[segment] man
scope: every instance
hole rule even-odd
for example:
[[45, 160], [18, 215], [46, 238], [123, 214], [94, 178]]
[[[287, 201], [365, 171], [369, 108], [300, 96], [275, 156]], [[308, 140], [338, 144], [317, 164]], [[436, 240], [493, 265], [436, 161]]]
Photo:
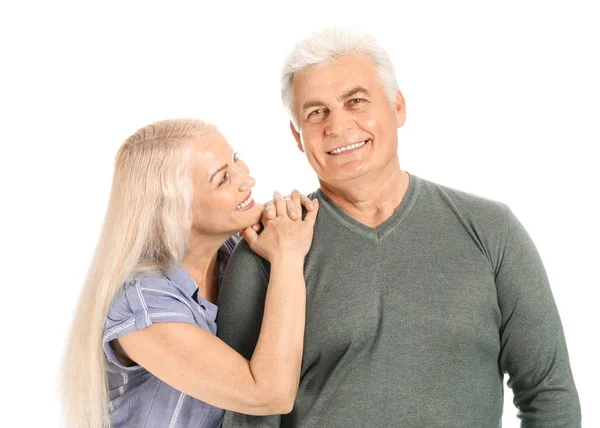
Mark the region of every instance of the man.
[[[397, 129], [405, 123], [405, 103], [388, 56], [369, 36], [338, 29], [319, 32], [298, 44], [284, 66], [282, 95], [291, 117], [291, 132], [320, 180], [320, 188], [313, 194], [321, 202], [312, 247], [305, 261], [307, 308], [304, 355], [299, 390], [293, 411], [287, 415], [260, 418], [227, 412], [223, 427], [500, 427], [503, 407], [503, 373], [507, 373], [523, 427], [580, 427], [580, 410], [560, 320], [542, 263], [530, 238], [506, 205], [426, 181], [401, 169], [397, 149]], [[222, 288], [218, 335], [247, 358], [251, 356], [258, 336], [269, 270], [268, 263], [253, 253], [243, 241], [234, 252]]]

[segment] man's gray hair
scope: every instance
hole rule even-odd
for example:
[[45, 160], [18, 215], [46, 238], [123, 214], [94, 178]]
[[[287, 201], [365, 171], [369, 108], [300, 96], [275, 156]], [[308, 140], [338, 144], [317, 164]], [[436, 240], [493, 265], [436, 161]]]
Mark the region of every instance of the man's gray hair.
[[293, 110], [294, 96], [292, 83], [295, 75], [309, 67], [326, 63], [338, 58], [355, 54], [367, 54], [375, 64], [379, 78], [383, 86], [390, 105], [394, 105], [397, 96], [398, 86], [393, 65], [387, 53], [376, 41], [372, 36], [352, 28], [335, 28], [322, 30], [311, 34], [305, 39], [299, 42], [285, 60], [281, 81], [281, 94], [283, 103], [289, 114], [294, 127], [298, 130], [298, 122]]

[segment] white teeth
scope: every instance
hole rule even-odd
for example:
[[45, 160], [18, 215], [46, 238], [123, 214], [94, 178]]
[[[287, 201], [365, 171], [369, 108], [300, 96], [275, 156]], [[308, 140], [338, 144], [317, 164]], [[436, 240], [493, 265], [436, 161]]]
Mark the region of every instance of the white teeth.
[[235, 207], [236, 210], [242, 209], [249, 205], [253, 200], [250, 196], [248, 199], [247, 199], [243, 202]]
[[343, 152], [349, 150], [360, 147], [364, 145], [365, 145], [368, 140], [358, 143], [356, 143], [333, 150], [328, 153], [332, 154], [338, 154]]

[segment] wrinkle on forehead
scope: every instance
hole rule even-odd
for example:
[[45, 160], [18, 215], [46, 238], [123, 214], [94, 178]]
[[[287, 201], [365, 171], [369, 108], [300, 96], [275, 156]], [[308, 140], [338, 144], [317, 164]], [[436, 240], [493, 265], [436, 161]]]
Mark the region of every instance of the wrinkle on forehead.
[[307, 102], [322, 102], [343, 101], [345, 93], [359, 86], [371, 91], [374, 83], [383, 86], [379, 80], [374, 62], [366, 54], [355, 54], [338, 58], [326, 63], [309, 67], [295, 75], [293, 82], [294, 98], [297, 105], [303, 105]]

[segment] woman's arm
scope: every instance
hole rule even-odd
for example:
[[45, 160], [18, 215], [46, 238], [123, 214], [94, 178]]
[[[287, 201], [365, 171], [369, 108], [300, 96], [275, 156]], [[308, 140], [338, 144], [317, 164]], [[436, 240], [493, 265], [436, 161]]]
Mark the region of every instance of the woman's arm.
[[[277, 216], [272, 219], [265, 219], [265, 229], [260, 236], [249, 228], [243, 233], [250, 246], [259, 254], [271, 262], [271, 274], [266, 296], [262, 327], [256, 348], [251, 360], [247, 360], [211, 333], [199, 327], [183, 323], [158, 323], [115, 339], [128, 357], [168, 384], [189, 395], [218, 407], [246, 414], [259, 415], [289, 413], [292, 409], [299, 381], [304, 330], [305, 302], [305, 285], [303, 275], [303, 261], [312, 241], [312, 232], [317, 210], [309, 211], [304, 220], [291, 220], [286, 213], [286, 203], [278, 194], [274, 201]], [[294, 194], [294, 200], [300, 213], [300, 197]]]

